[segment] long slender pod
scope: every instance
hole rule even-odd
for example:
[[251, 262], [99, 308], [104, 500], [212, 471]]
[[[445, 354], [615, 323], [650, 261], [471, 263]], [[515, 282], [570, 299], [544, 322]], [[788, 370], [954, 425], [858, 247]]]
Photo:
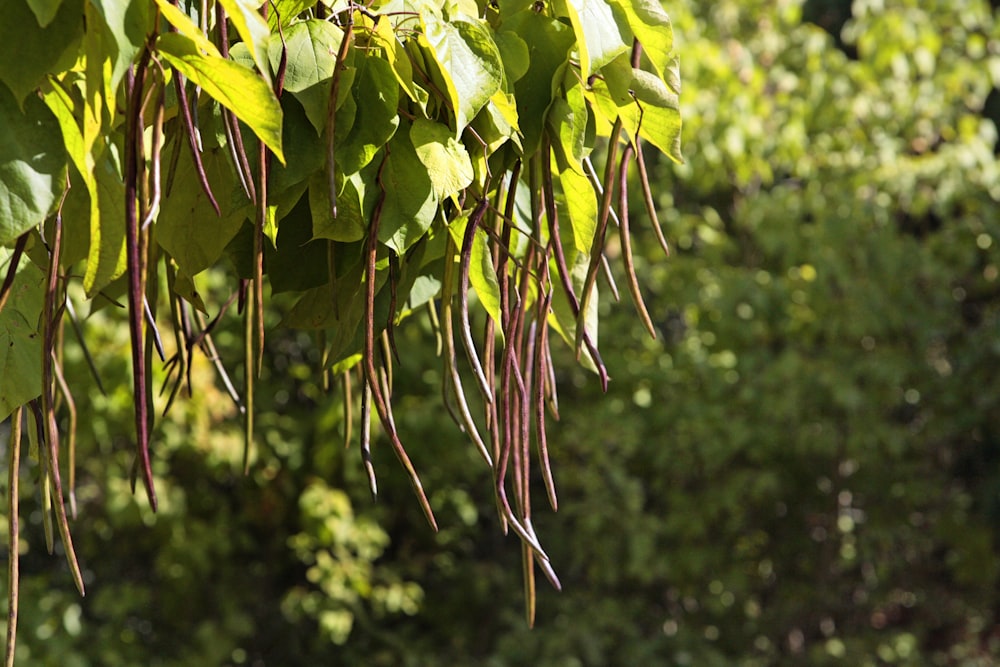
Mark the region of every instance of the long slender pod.
[[30, 233], [26, 232], [17, 238], [10, 260], [7, 273], [3, 283], [0, 287], [0, 312], [2, 312], [11, 293], [14, 281], [22, 254], [25, 248]]
[[492, 402], [493, 398], [493, 392], [486, 377], [473, 340], [469, 318], [468, 297], [470, 264], [475, 233], [488, 207], [488, 198], [484, 194], [468, 219], [460, 254], [458, 295], [460, 315], [460, 331], [463, 344], [483, 396], [487, 403]]
[[[558, 501], [549, 457], [546, 431], [545, 398], [546, 384], [548, 380], [547, 326], [546, 320], [551, 304], [551, 292], [547, 291], [537, 302], [535, 338], [534, 345], [532, 384], [535, 431], [540, 467], [550, 506], [555, 512], [558, 508]], [[541, 270], [544, 279], [548, 267], [543, 263]], [[540, 291], [545, 283], [540, 281]]]
[[375, 353], [374, 314], [376, 263], [379, 221], [385, 200], [385, 190], [382, 184], [382, 171], [389, 156], [389, 152], [387, 148], [377, 174], [377, 181], [380, 185], [380, 193], [372, 215], [365, 247], [365, 288], [363, 368], [381, 424], [389, 437], [395, 454], [407, 473], [424, 514], [432, 528], [437, 531], [437, 523], [431, 507], [415, 469], [400, 441], [380, 387], [379, 378], [375, 368]]
[[664, 235], [661, 224], [658, 217], [656, 204], [653, 196], [646, 167], [642, 145], [638, 137], [636, 137], [636, 160], [647, 213], [652, 224], [655, 235], [661, 247], [666, 255], [670, 256], [670, 247]]
[[76, 482], [76, 440], [78, 420], [78, 414], [76, 405], [59, 363], [54, 358], [53, 363], [53, 370], [55, 379], [65, 402], [69, 418], [68, 439], [67, 451], [68, 455], [68, 495], [70, 506], [70, 514], [73, 519], [77, 519]]
[[20, 571], [19, 552], [20, 547], [19, 532], [19, 479], [22, 421], [22, 406], [17, 406], [11, 415], [8, 463], [8, 487], [7, 491], [8, 509], [8, 604], [5, 659], [5, 667], [13, 667], [14, 661], [17, 627], [18, 623]]
[[639, 316], [652, 338], [656, 339], [656, 331], [644, 302], [635, 269], [629, 224], [627, 184], [627, 172], [631, 158], [634, 154], [633, 146], [629, 143], [623, 151], [619, 172], [620, 188], [619, 186], [620, 216], [619, 234], [629, 290]]
[[[547, 139], [541, 152], [540, 165], [536, 162], [531, 165], [541, 171], [541, 188], [543, 193], [549, 232], [549, 247], [557, 269], [557, 273], [574, 317], [580, 320], [581, 306], [574, 289], [559, 235], [558, 213], [555, 203], [550, 158], [550, 148]], [[598, 371], [603, 391], [607, 391], [609, 379], [608, 374], [597, 348], [586, 328], [578, 325], [577, 335], [581, 337]]]
[[335, 147], [336, 112], [341, 72], [344, 68], [349, 46], [353, 36], [353, 12], [348, 12], [347, 23], [344, 30], [336, 58], [332, 78], [327, 110], [326, 129], [326, 165], [328, 181], [331, 214], [334, 218], [338, 217], [335, 157]]
[[[85, 589], [82, 575], [69, 529], [68, 519], [63, 498], [63, 492], [58, 460], [58, 440], [47, 442], [39, 442], [39, 448], [45, 452], [46, 469], [45, 473], [51, 482], [50, 495], [56, 512], [56, 520], [68, 565], [73, 579], [79, 593], [85, 596]], [[37, 401], [32, 400], [29, 404], [36, 420], [37, 429], [42, 430], [43, 418], [42, 410]], [[40, 441], [45, 433], [39, 433]]]
[[138, 463], [151, 507], [155, 511], [158, 505], [153, 481], [149, 450], [149, 405], [146, 388], [148, 380], [145, 362], [143, 321], [145, 313], [142, 268], [143, 264], [140, 252], [138, 210], [138, 155], [137, 142], [142, 142], [141, 113], [142, 90], [145, 73], [151, 53], [145, 48], [137, 66], [126, 75], [128, 100], [126, 127], [126, 146], [124, 158], [125, 194], [125, 229], [128, 284], [128, 303], [132, 358], [135, 417], [138, 457]]
[[441, 335], [445, 368], [444, 382], [449, 382], [454, 394], [460, 418], [458, 422], [472, 440], [477, 450], [490, 467], [494, 467], [495, 455], [486, 446], [471, 414], [461, 378], [457, 365], [457, 356], [453, 324], [452, 297], [454, 286], [454, 262], [448, 259], [454, 257], [455, 248], [450, 236], [446, 239], [445, 264], [441, 295]]
[[599, 209], [596, 229], [592, 245], [590, 262], [580, 297], [579, 313], [577, 313], [576, 347], [579, 354], [583, 337], [586, 332], [585, 325], [585, 320], [594, 289], [597, 275], [603, 254], [605, 236], [609, 219], [614, 188], [614, 179], [618, 148], [618, 140], [622, 127], [622, 120], [617, 118], [613, 127], [608, 143], [604, 180], [604, 190]]
[[[361, 400], [361, 419], [360, 448], [362, 460], [367, 476], [372, 500], [376, 501], [378, 492], [377, 481], [371, 454], [371, 390], [366, 379], [361, 382], [362, 387]], [[349, 374], [348, 370], [345, 375]]]

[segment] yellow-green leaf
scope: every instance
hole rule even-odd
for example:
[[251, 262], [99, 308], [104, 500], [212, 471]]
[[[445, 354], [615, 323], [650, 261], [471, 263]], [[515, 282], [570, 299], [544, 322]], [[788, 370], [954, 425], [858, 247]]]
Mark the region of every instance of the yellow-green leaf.
[[221, 56], [215, 45], [186, 14], [167, 0], [156, 0], [159, 9], [165, 19], [182, 35], [194, 42], [198, 49], [211, 56]]
[[268, 66], [268, 39], [270, 35], [270, 28], [258, 10], [260, 3], [255, 0], [219, 0], [236, 29], [240, 37], [247, 46], [260, 72], [266, 81], [270, 82], [270, 72]]
[[580, 56], [580, 66], [583, 77], [587, 78], [613, 59], [630, 49], [632, 36], [624, 19], [613, 7], [603, 0], [565, 0], [565, 13], [570, 20], [577, 38], [577, 46]]
[[183, 35], [171, 33], [160, 35], [157, 41], [157, 52], [180, 72], [199, 86], [214, 99], [230, 110], [251, 129], [278, 158], [281, 162], [285, 162], [282, 147], [282, 110], [272, 89], [263, 78], [239, 64], [220, 57], [200, 53], [195, 41]]
[[673, 52], [673, 33], [671, 23], [659, 0], [610, 0], [625, 16], [630, 28], [641, 44], [646, 55], [659, 75], [671, 86], [675, 93], [679, 93], [679, 78], [670, 75], [671, 70], [676, 71], [676, 57]]
[[438, 200], [458, 193], [472, 182], [474, 175], [472, 163], [464, 145], [454, 138], [449, 128], [439, 123], [423, 119], [416, 119], [410, 129], [410, 137], [418, 158], [426, 169]]
[[446, 21], [435, 13], [429, 12], [420, 15], [425, 38], [443, 77], [456, 121], [456, 134], [459, 134], [502, 86], [504, 73], [499, 50], [491, 35], [490, 29], [482, 22], [475, 20], [462, 20]]

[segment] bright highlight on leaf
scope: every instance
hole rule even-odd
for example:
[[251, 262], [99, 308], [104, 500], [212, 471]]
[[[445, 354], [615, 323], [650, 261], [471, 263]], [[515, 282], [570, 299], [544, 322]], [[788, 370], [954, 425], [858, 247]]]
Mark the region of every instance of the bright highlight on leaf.
[[442, 74], [452, 108], [455, 114], [456, 132], [461, 132], [501, 86], [503, 79], [503, 67], [499, 51], [488, 29], [479, 21], [463, 19], [447, 22], [432, 12], [426, 12], [421, 15], [425, 37], [435, 60]]
[[418, 158], [428, 173], [436, 196], [439, 200], [456, 194], [472, 183], [474, 175], [472, 164], [464, 145], [455, 139], [447, 126], [418, 118], [410, 128], [410, 138]]
[[282, 112], [274, 93], [263, 79], [235, 63], [215, 55], [204, 55], [200, 53], [196, 42], [179, 34], [162, 34], [157, 41], [157, 51], [164, 59], [249, 126], [283, 163], [281, 127]]

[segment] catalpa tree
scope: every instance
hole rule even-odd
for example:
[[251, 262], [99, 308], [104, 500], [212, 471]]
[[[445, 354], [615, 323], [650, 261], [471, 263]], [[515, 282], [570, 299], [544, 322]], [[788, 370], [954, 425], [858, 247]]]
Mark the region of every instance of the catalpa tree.
[[[135, 475], [156, 510], [153, 364], [164, 364], [169, 382], [162, 410], [189, 387], [193, 356], [207, 355], [245, 418], [245, 462], [254, 439], [254, 382], [264, 359], [266, 294], [287, 293], [295, 298], [280, 324], [314, 331], [323, 356], [316, 383], [342, 377], [344, 406], [359, 405], [359, 448], [374, 497], [378, 490], [369, 450], [375, 416], [404, 468], [429, 523], [436, 528], [434, 513], [394, 426], [392, 364], [399, 356], [393, 329], [412, 312], [425, 308], [434, 327], [443, 367], [445, 406], [491, 471], [501, 524], [522, 540], [531, 618], [536, 566], [558, 588], [555, 572], [532, 526], [528, 479], [535, 451], [552, 507], [557, 499], [546, 451], [546, 419], [558, 405], [550, 345], [562, 338], [605, 387], [609, 378], [598, 351], [598, 282], [615, 287], [604, 247], [611, 232], [618, 236], [631, 299], [653, 333], [632, 268], [628, 199], [630, 182], [636, 185], [665, 250], [643, 157], [645, 143], [679, 162], [679, 77], [669, 18], [652, 0], [388, 0], [356, 5], [352, 0], [207, 0], [10, 0], [0, 28], [0, 419], [12, 418], [9, 463], [11, 622], [8, 628], [8, 661], [16, 629], [19, 452], [23, 434], [44, 471], [39, 482], [50, 549], [57, 531], [78, 587], [85, 591], [66, 516], [73, 513], [75, 402], [60, 367], [65, 342], [86, 347], [76, 314], [114, 302], [127, 308], [134, 385]], [[212, 330], [223, 317], [244, 318], [245, 358], [217, 359]], [[207, 303], [197, 286], [201, 274], [225, 263], [237, 276], [226, 300]]]

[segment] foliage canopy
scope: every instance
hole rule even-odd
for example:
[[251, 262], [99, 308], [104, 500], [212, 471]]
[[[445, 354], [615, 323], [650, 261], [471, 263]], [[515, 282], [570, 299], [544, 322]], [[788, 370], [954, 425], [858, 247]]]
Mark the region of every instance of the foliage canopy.
[[[545, 447], [546, 406], [556, 406], [549, 332], [563, 338], [607, 386], [607, 373], [597, 348], [597, 278], [608, 269], [603, 243], [612, 218], [628, 250], [627, 175], [634, 160], [643, 172], [643, 142], [680, 161], [679, 76], [669, 20], [659, 5], [641, 0], [514, 2], [395, 0], [377, 3], [221, 0], [213, 2], [74, 0], [47, 2], [16, 0], [5, 7], [0, 36], [0, 291], [0, 419], [13, 414], [14, 432], [25, 429], [45, 468], [41, 493], [57, 528], [78, 589], [85, 588], [69, 532], [65, 499], [74, 510], [74, 427], [63, 447], [57, 415], [76, 408], [61, 367], [67, 320], [79, 334], [78, 310], [122, 306], [128, 310], [137, 457], [132, 472], [156, 510], [153, 359], [157, 354], [167, 369], [165, 411], [191, 383], [192, 359], [201, 352], [215, 360], [220, 378], [245, 416], [244, 467], [249, 466], [254, 432], [254, 381], [265, 360], [265, 293], [269, 293], [283, 312], [281, 325], [315, 332], [323, 351], [315, 382], [327, 386], [340, 375], [349, 407], [353, 384], [360, 384], [360, 447], [373, 497], [377, 488], [370, 452], [372, 406], [410, 480], [429, 523], [436, 528], [434, 513], [395, 427], [392, 402], [396, 323], [422, 307], [432, 310], [443, 363], [445, 403], [491, 470], [502, 524], [523, 539], [527, 591], [533, 600], [535, 563], [557, 587], [559, 583], [532, 527], [528, 479], [532, 442], [538, 450], [551, 504], [557, 504]], [[244, 354], [228, 368], [242, 370], [242, 382], [234, 382], [215, 350], [212, 332], [234, 301], [245, 320]], [[214, 266], [230, 272], [232, 289], [216, 301], [203, 276]], [[627, 251], [626, 270], [639, 313], [648, 321]], [[467, 361], [478, 390], [466, 394], [461, 356]], [[608, 147], [602, 174], [590, 158], [598, 146]], [[17, 511], [11, 511], [11, 554], [17, 554]], [[17, 458], [12, 456], [9, 498], [16, 499]], [[642, 179], [646, 201], [655, 217], [648, 181]], [[469, 313], [477, 303], [485, 317]]]

